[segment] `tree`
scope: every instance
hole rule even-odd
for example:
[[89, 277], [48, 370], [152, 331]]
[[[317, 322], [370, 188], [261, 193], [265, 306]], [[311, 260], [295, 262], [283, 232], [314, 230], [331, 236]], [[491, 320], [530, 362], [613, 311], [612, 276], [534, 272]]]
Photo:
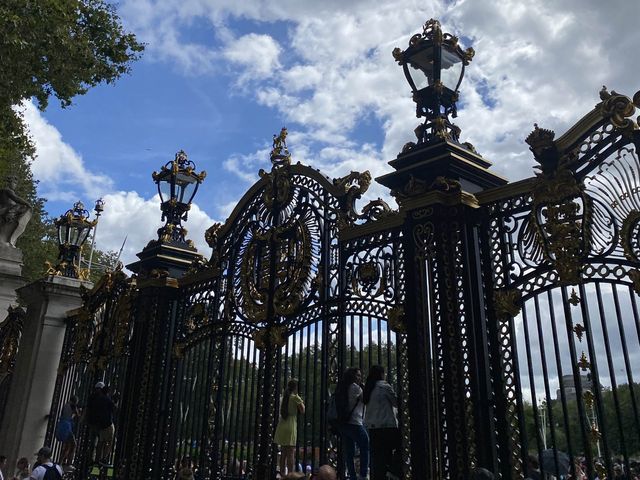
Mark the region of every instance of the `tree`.
[[19, 110], [21, 102], [34, 98], [39, 108], [45, 110], [51, 96], [57, 98], [63, 107], [69, 106], [74, 96], [86, 93], [88, 89], [101, 83], [111, 83], [130, 70], [130, 64], [138, 58], [144, 47], [136, 39], [135, 35], [125, 32], [113, 6], [101, 0], [40, 0], [36, 1], [18, 0], [4, 0], [0, 5], [0, 116], [0, 184], [9, 172], [19, 176], [18, 194], [32, 203], [34, 210], [32, 218], [18, 245], [23, 251], [25, 264], [22, 274], [30, 281], [42, 275], [45, 260], [53, 261], [57, 255], [53, 227], [44, 208], [45, 199], [37, 197], [36, 183], [31, 175], [30, 164], [36, 153]]

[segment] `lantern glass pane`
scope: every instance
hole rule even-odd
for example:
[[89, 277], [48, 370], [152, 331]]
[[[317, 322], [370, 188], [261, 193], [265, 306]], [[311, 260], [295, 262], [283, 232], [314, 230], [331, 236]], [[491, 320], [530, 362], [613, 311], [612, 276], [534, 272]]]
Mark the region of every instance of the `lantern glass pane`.
[[434, 48], [431, 44], [420, 49], [409, 57], [409, 62], [413, 68], [421, 71], [423, 75], [412, 75], [412, 78], [418, 90], [432, 84], [434, 75], [433, 76], [434, 64]]
[[84, 244], [89, 234], [91, 229], [87, 226], [88, 227], [83, 227], [80, 229], [79, 236], [79, 243], [78, 245], [80, 246]]
[[442, 50], [442, 61], [441, 80], [444, 86], [455, 91], [461, 76], [463, 64], [461, 59], [457, 54], [457, 53], [444, 46]]
[[161, 202], [163, 203], [171, 199], [171, 176], [163, 179], [159, 181], [158, 185], [158, 189], [161, 197]]
[[62, 245], [68, 242], [68, 227], [66, 224], [62, 224], [58, 226], [58, 236], [59, 244]]
[[179, 173], [176, 179], [176, 187], [178, 187], [178, 191], [176, 192], [178, 195], [178, 201], [182, 203], [190, 203], [195, 193], [195, 189], [197, 184], [197, 179], [192, 176], [183, 173]]
[[69, 243], [72, 245], [77, 246], [79, 245], [78, 241], [80, 232], [77, 226], [71, 226], [69, 229], [69, 235], [70, 235], [69, 239]]

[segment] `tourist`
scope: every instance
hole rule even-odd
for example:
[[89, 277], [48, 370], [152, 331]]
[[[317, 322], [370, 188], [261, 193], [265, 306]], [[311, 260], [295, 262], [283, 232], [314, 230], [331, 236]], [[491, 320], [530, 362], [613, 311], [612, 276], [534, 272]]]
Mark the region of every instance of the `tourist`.
[[180, 463], [177, 473], [176, 480], [194, 480], [194, 465], [191, 457], [187, 456], [183, 456]]
[[473, 469], [471, 473], [470, 480], [494, 480], [495, 476], [492, 472], [484, 468], [480, 467], [477, 467]]
[[385, 368], [379, 365], [374, 365], [370, 369], [363, 392], [363, 402], [366, 407], [365, 422], [370, 440], [370, 449], [372, 480], [385, 480], [388, 471], [398, 478], [400, 475], [400, 461], [398, 457], [400, 453], [401, 439], [395, 412], [397, 405], [397, 397], [391, 385], [385, 381]]
[[613, 479], [616, 480], [627, 480], [627, 476], [624, 472], [624, 470], [621, 464], [619, 463], [615, 463], [613, 468], [614, 472]]
[[284, 475], [288, 473], [294, 472], [295, 458], [295, 448], [297, 441], [297, 417], [298, 413], [303, 414], [305, 410], [304, 402], [298, 394], [298, 381], [295, 379], [290, 379], [281, 399], [279, 420], [275, 431], [274, 442], [281, 447], [280, 466], [280, 474]]
[[530, 454], [527, 459], [528, 468], [527, 469], [527, 475], [526, 480], [542, 480], [542, 475], [540, 470], [538, 458], [534, 455]]
[[29, 461], [27, 457], [20, 457], [16, 464], [16, 470], [11, 480], [21, 480], [28, 479], [30, 474], [30, 465]]
[[[362, 377], [360, 369], [355, 367], [351, 367], [346, 369], [336, 388], [336, 403], [340, 417], [346, 420], [340, 424], [339, 429], [344, 447], [345, 459], [349, 480], [364, 479], [368, 478], [369, 450], [369, 438], [366, 430], [363, 425], [364, 405], [362, 401], [363, 391], [361, 385]], [[360, 475], [357, 477], [354, 461], [356, 444], [360, 452]]]
[[316, 478], [318, 480], [337, 480], [337, 472], [332, 466], [328, 465], [324, 465], [319, 468]]
[[289, 472], [284, 478], [283, 476], [283, 480], [300, 480], [305, 478], [305, 474], [301, 472]]
[[109, 388], [101, 381], [96, 383], [94, 392], [91, 395], [87, 403], [87, 413], [86, 418], [89, 425], [98, 438], [96, 450], [96, 461], [103, 464], [108, 464], [114, 435], [114, 426], [113, 421], [115, 410], [115, 405], [109, 395]]
[[47, 480], [62, 480], [63, 471], [60, 465], [55, 464], [51, 459], [52, 455], [52, 451], [48, 446], [44, 446], [36, 453], [37, 457], [37, 467], [35, 467], [28, 478], [35, 480], [44, 480], [46, 475]]
[[57, 424], [55, 433], [56, 439], [62, 442], [62, 448], [60, 461], [65, 472], [74, 470], [73, 464], [76, 442], [73, 427], [73, 423], [78, 414], [78, 397], [74, 395], [63, 405], [60, 417]]

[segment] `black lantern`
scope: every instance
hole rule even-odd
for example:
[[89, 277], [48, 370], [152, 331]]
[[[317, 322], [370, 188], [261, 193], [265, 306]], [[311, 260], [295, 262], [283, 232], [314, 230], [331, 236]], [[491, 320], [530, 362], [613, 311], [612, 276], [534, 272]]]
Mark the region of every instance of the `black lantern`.
[[89, 221], [89, 213], [85, 208], [82, 202], [76, 202], [73, 207], [64, 214], [54, 221], [57, 230], [59, 250], [58, 263], [56, 267], [50, 268], [49, 273], [60, 275], [73, 278], [83, 278], [80, 266], [80, 257], [81, 249], [87, 238], [91, 230], [96, 224], [97, 220]]
[[161, 242], [192, 246], [192, 242], [185, 239], [187, 231], [182, 225], [182, 221], [186, 221], [191, 204], [200, 184], [206, 176], [206, 172], [195, 173], [195, 164], [187, 158], [186, 153], [181, 150], [176, 154], [175, 159], [163, 166], [160, 172], [153, 172], [152, 177], [157, 186], [161, 200], [162, 220], [167, 223], [157, 231]]
[[416, 113], [418, 118], [425, 117], [425, 122], [416, 129], [419, 144], [436, 140], [459, 140], [459, 128], [449, 122], [449, 115], [453, 118], [457, 117], [456, 103], [458, 99], [458, 90], [464, 75], [465, 67], [472, 59], [475, 53], [472, 48], [463, 50], [457, 37], [447, 33], [443, 33], [440, 24], [437, 20], [431, 19], [424, 24], [423, 31], [411, 37], [408, 48], [403, 51], [399, 48], [393, 49], [393, 56], [402, 67], [413, 94], [413, 99], [417, 105]]

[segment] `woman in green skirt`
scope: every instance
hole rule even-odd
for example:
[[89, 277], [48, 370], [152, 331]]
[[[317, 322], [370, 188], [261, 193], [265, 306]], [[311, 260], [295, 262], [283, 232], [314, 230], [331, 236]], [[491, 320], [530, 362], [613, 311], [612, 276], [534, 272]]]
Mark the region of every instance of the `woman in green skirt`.
[[280, 468], [281, 476], [294, 471], [294, 460], [295, 448], [297, 441], [297, 413], [304, 414], [305, 408], [304, 404], [301, 398], [298, 394], [298, 381], [292, 378], [288, 383], [281, 400], [279, 420], [275, 431], [274, 442], [281, 447]]

